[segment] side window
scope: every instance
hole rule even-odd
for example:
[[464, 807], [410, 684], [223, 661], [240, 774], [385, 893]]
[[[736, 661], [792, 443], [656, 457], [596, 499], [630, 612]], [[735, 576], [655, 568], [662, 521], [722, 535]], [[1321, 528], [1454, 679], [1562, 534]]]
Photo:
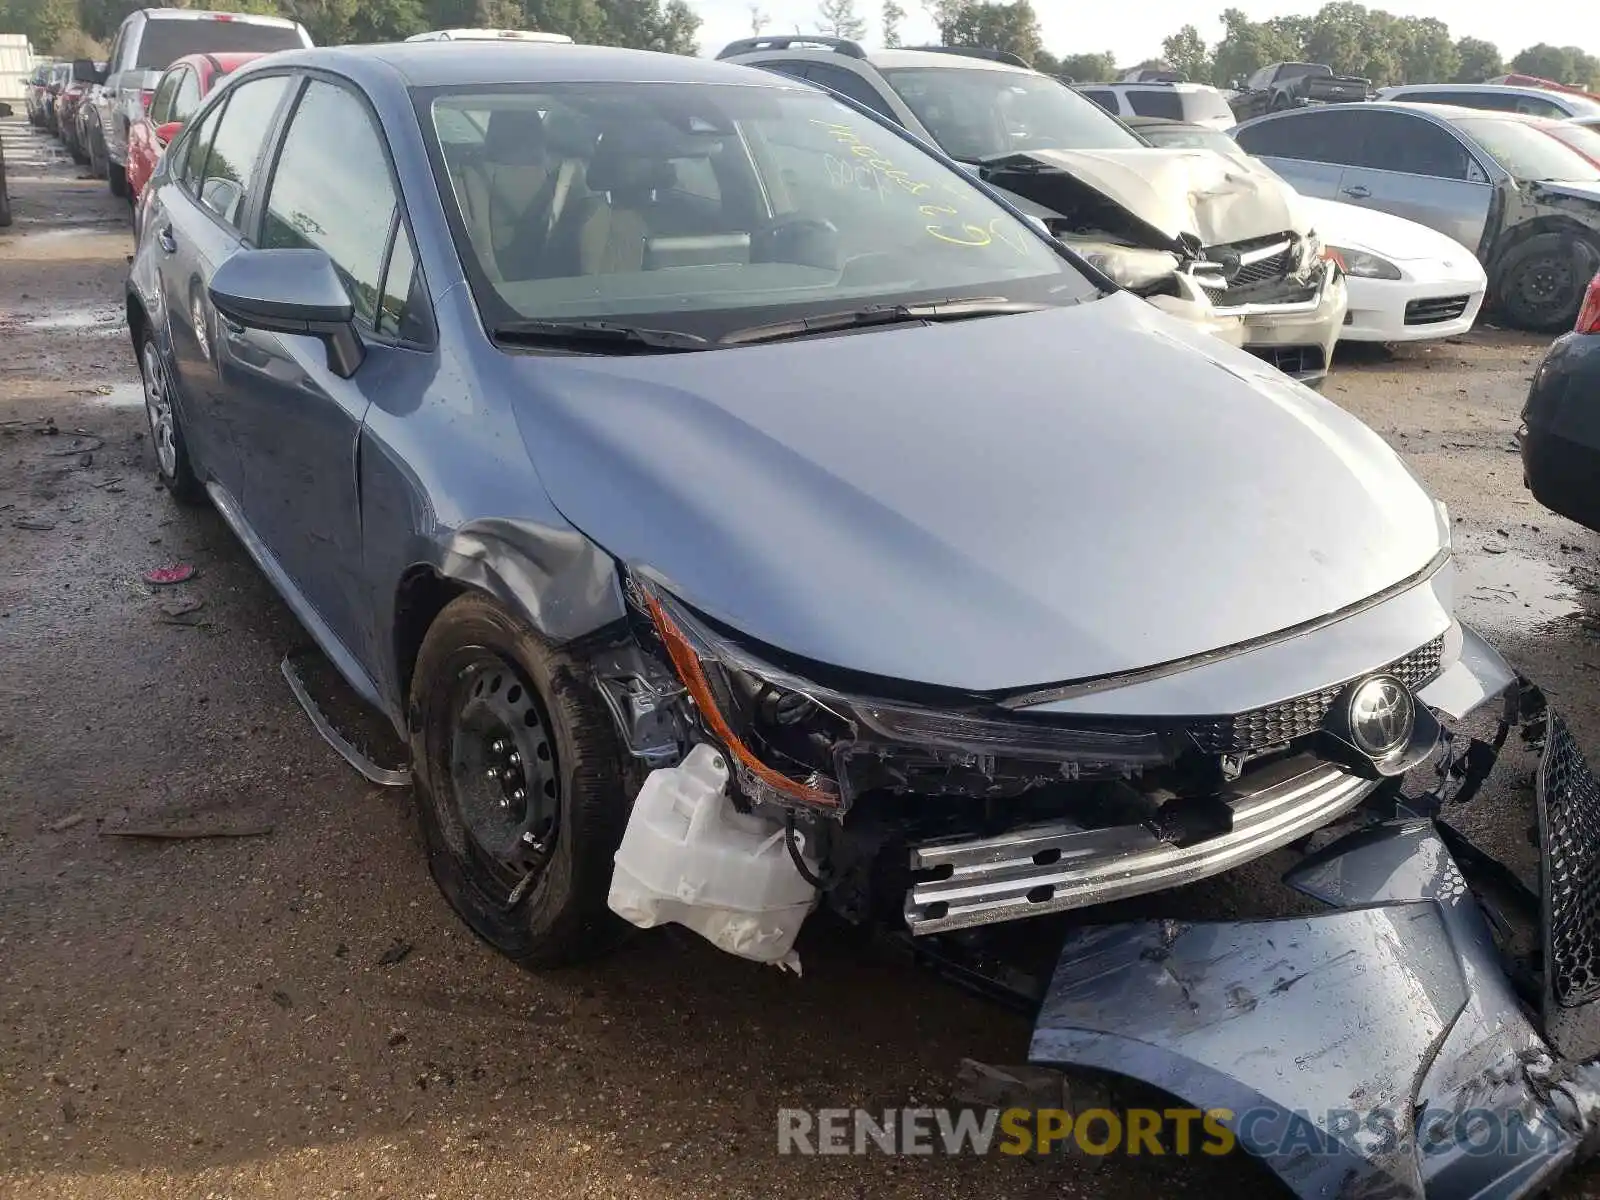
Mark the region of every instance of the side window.
[[1359, 165], [1362, 140], [1362, 117], [1358, 114], [1342, 112], [1334, 108], [1322, 108], [1303, 111], [1271, 119], [1236, 132], [1236, 141], [1251, 155], [1311, 161], [1340, 165]]
[[314, 79], [306, 87], [293, 113], [269, 187], [260, 243], [263, 248], [316, 248], [328, 254], [346, 287], [359, 320], [371, 329], [376, 326], [381, 272], [398, 202], [380, 135], [364, 105], [350, 90]]
[[414, 246], [404, 223], [399, 221], [385, 276], [375, 329], [379, 334], [407, 341], [420, 341], [427, 335], [427, 325], [422, 316], [423, 304], [418, 294], [421, 275], [417, 270]]
[[166, 73], [159, 83], [148, 110], [150, 124], [156, 128], [176, 118], [171, 116], [174, 100], [181, 77], [190, 73], [185, 69], [180, 68]]
[[191, 70], [184, 70], [173, 98], [172, 108], [167, 120], [187, 122], [198, 108], [202, 98], [196, 73]]
[[1563, 119], [1567, 116], [1566, 112], [1553, 102], [1531, 97], [1519, 97], [1515, 110], [1520, 113]]
[[810, 64], [800, 60], [775, 60], [749, 64], [755, 67], [802, 80], [811, 80]]
[[1163, 91], [1131, 89], [1126, 93], [1134, 114], [1176, 120], [1184, 120], [1182, 97], [1177, 92], [1168, 90]]
[[232, 89], [220, 124], [213, 136], [200, 190], [201, 201], [219, 218], [238, 227], [255, 188], [258, 161], [262, 147], [291, 79], [286, 75], [274, 75], [249, 80]]
[[1470, 155], [1462, 143], [1446, 130], [1422, 118], [1398, 112], [1372, 112], [1367, 115], [1369, 120], [1360, 165], [1373, 169], [1457, 180], [1467, 179]]
[[673, 166], [676, 180], [674, 190], [716, 204], [721, 203], [721, 187], [709, 157], [702, 157], [669, 159]]
[[864, 105], [873, 111], [891, 120], [895, 119], [880, 95], [867, 81], [854, 73], [844, 69], [824, 64], [813, 63], [809, 65], [808, 73], [812, 81]]
[[182, 187], [198, 199], [213, 138], [226, 103], [225, 99], [220, 103], [212, 106], [198, 125], [185, 137], [180, 151], [181, 164], [174, 164], [176, 178]]
[[1080, 89], [1082, 94], [1107, 112], [1117, 115], [1120, 111], [1117, 94], [1107, 89]]

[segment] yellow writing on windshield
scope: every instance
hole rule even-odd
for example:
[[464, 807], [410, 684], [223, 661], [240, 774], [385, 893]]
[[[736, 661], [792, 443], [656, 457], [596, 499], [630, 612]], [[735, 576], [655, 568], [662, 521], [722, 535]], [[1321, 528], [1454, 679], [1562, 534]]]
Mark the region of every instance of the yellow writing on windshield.
[[[983, 225], [962, 221], [960, 211], [948, 198], [964, 198], [967, 192], [947, 181], [937, 189], [930, 183], [916, 179], [880, 151], [866, 142], [848, 125], [814, 119], [811, 123], [829, 131], [858, 165], [853, 171], [850, 163], [835, 160], [828, 164], [830, 179], [836, 186], [854, 186], [883, 191], [886, 186], [895, 187], [913, 197], [923, 197], [936, 190], [944, 193], [944, 197], [933, 197], [918, 207], [919, 214], [933, 223], [924, 226], [928, 235], [947, 244], [975, 247], [989, 246], [997, 239], [1015, 251], [1024, 252], [1025, 243], [1000, 232], [1002, 218], [996, 218]], [[861, 169], [871, 172], [865, 178]]]

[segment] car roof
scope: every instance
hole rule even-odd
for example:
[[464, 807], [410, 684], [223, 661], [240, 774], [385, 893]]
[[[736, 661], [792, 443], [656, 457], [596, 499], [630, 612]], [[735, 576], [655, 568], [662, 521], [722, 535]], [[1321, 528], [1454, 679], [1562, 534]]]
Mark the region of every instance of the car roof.
[[896, 49], [884, 49], [869, 52], [866, 60], [879, 69], [905, 69], [912, 68], [995, 71], [1023, 74], [1037, 74], [1031, 69], [989, 59], [931, 51]]
[[1141, 82], [1090, 83], [1078, 85], [1112, 89], [1137, 89], [1168, 92], [1186, 92], [1217, 91], [1212, 85], [1189, 81], [1155, 82]]
[[700, 57], [591, 45], [463, 40], [411, 42], [298, 49], [274, 53], [274, 64], [325, 68], [368, 81], [388, 70], [410, 87], [472, 86], [517, 83], [603, 82], [664, 82], [706, 84], [735, 84], [807, 92], [814, 90], [773, 73]]
[[268, 25], [286, 28], [295, 28], [297, 23], [289, 18], [254, 14], [243, 14], [219, 10], [198, 10], [173, 8], [145, 9], [141, 8], [129, 16], [152, 20], [215, 20], [256, 25]]
[[204, 68], [225, 74], [231, 73], [247, 63], [264, 56], [265, 52], [215, 52], [197, 51], [174, 60], [165, 70], [169, 71], [181, 65], [197, 68]]

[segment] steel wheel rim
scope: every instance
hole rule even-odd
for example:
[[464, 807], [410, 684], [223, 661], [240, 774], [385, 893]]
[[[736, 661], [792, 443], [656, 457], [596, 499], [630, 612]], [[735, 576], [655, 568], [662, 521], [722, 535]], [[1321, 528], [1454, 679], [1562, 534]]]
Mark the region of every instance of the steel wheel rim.
[[176, 474], [177, 454], [174, 419], [171, 398], [154, 343], [147, 341], [142, 358], [142, 370], [147, 416], [153, 445], [161, 471], [169, 477]]
[[1533, 260], [1521, 274], [1517, 290], [1524, 304], [1538, 311], [1562, 312], [1573, 298], [1574, 280], [1570, 262], [1556, 256], [1548, 256]]
[[448, 756], [455, 815], [466, 835], [467, 849], [510, 892], [542, 870], [555, 846], [559, 823], [560, 785], [551, 728], [540, 701], [520, 670], [490, 650], [474, 649], [456, 675], [449, 708]]

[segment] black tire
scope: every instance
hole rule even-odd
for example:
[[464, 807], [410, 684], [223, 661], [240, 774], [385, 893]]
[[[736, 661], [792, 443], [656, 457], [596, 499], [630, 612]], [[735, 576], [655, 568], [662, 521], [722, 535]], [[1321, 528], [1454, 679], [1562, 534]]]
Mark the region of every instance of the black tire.
[[1600, 247], [1593, 238], [1577, 232], [1553, 232], [1536, 235], [1514, 246], [1503, 255], [1494, 276], [1495, 304], [1510, 326], [1536, 332], [1554, 332], [1572, 329], [1586, 289], [1600, 265]]
[[[199, 505], [207, 499], [206, 492], [193, 467], [183, 434], [176, 400], [170, 376], [152, 334], [147, 329], [140, 338], [139, 363], [145, 391], [147, 424], [152, 452], [155, 458], [158, 477], [175, 499], [184, 504]], [[159, 411], [163, 397], [166, 409], [165, 418], [171, 424], [164, 429]]]
[[[629, 812], [623, 777], [623, 756], [613, 725], [580, 663], [485, 596], [468, 593], [447, 605], [428, 630], [415, 664], [408, 707], [413, 773], [420, 823], [432, 875], [451, 906], [481, 938], [514, 961], [530, 970], [565, 965], [605, 952], [617, 942], [627, 927], [606, 908], [613, 861]], [[502, 732], [521, 754], [513, 781], [496, 780], [489, 772], [511, 761], [502, 749]], [[549, 845], [547, 853], [529, 852], [521, 840], [536, 830]]]
[[114, 163], [108, 162], [107, 167], [107, 177], [110, 193], [116, 198], [126, 198], [129, 194], [129, 188], [125, 168]]

